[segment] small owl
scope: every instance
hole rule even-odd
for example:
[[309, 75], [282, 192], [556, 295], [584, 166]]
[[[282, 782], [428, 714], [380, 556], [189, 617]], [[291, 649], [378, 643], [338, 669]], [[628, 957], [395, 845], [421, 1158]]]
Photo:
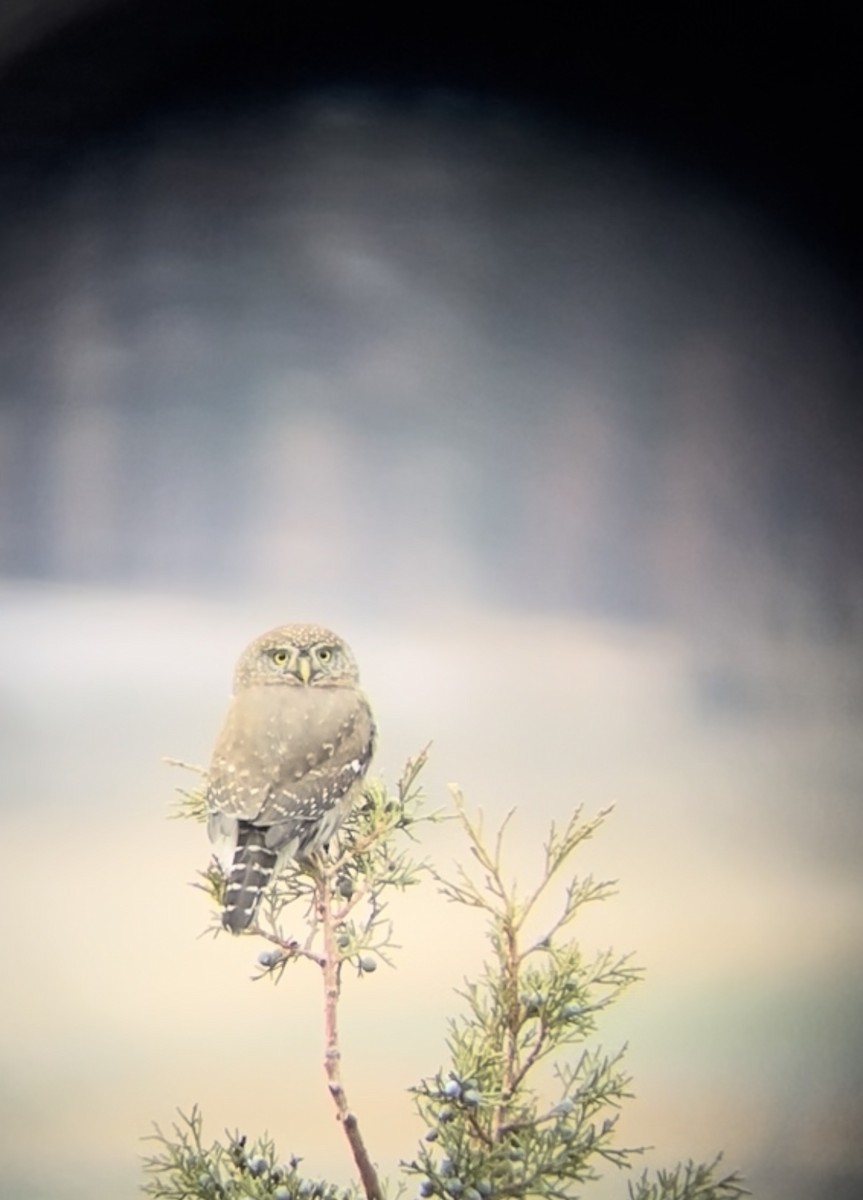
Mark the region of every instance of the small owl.
[[228, 874], [222, 925], [236, 934], [252, 924], [262, 892], [278, 866], [291, 858], [306, 856], [327, 845], [346, 816], [373, 756], [376, 730], [369, 703], [360, 689], [358, 671], [350, 649], [335, 633], [314, 625], [284, 625], [260, 636], [244, 650], [235, 668], [232, 699], [215, 747], [207, 781], [208, 833]]

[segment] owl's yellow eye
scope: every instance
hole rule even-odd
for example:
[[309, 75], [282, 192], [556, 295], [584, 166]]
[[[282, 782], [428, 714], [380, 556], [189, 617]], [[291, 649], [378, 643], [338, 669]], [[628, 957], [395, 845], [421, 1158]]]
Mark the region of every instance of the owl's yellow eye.
[[327, 647], [320, 647], [317, 651], [317, 656], [320, 663], [328, 663], [332, 658], [332, 650]]
[[273, 652], [272, 657], [276, 665], [283, 666], [287, 663], [289, 655], [287, 651], [283, 649], [278, 649]]

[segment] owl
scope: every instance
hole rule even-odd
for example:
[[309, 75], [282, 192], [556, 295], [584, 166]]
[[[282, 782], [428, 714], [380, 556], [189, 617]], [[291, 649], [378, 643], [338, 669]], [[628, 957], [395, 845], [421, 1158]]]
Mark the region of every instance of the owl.
[[358, 669], [349, 647], [335, 633], [314, 625], [282, 625], [260, 636], [242, 652], [235, 669], [231, 702], [216, 744], [207, 778], [208, 833], [228, 876], [221, 923], [230, 931], [238, 934], [253, 922], [262, 893], [276, 870], [287, 860], [308, 856], [327, 845], [350, 809], [374, 753], [376, 730], [370, 705], [359, 686]]

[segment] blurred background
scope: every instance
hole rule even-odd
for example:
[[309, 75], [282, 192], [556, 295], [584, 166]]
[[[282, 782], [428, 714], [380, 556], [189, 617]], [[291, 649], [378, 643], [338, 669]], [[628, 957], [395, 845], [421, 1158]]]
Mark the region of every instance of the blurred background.
[[[863, 657], [859, 182], [850, 148], [859, 109], [859, 17], [823, 6], [817, 20], [748, 13], [745, 31], [719, 13], [680, 24], [581, 14], [566, 31], [546, 17], [498, 16], [476, 33], [445, 8], [393, 17], [218, 3], [8, 2], [0, 16], [0, 796], [4, 854], [0, 1052], [0, 1195], [28, 1200], [134, 1196], [148, 1130], [201, 1103], [207, 1136], [267, 1130], [311, 1172], [347, 1181], [351, 1169], [322, 1082], [318, 979], [298, 967], [279, 990], [251, 982], [254, 944], [196, 939], [209, 914], [189, 882], [209, 858], [204, 830], [165, 821], [178, 778], [161, 756], [206, 763], [240, 649], [267, 626], [303, 619], [332, 625], [353, 645], [382, 730], [376, 771], [395, 782], [406, 757], [433, 739], [426, 791], [440, 805], [454, 779], [493, 826], [514, 805], [511, 870], [526, 882], [538, 870], [544, 830], [576, 806], [616, 809], [581, 865], [620, 882], [620, 896], [584, 918], [585, 944], [635, 951], [647, 977], [603, 1023], [603, 1043], [628, 1043], [636, 1097], [621, 1118], [621, 1141], [649, 1145], [646, 1166], [722, 1152], [764, 1200], [857, 1197], [863, 1189], [863, 882]], [[393, 1178], [419, 1132], [403, 1090], [440, 1065], [453, 990], [485, 951], [481, 928], [453, 917], [430, 888], [397, 908], [398, 970], [345, 981], [345, 1081], [382, 1171]], [[452, 830], [438, 830], [427, 848], [445, 866], [464, 852]], [[595, 1194], [624, 1196], [625, 1179], [611, 1178]]]

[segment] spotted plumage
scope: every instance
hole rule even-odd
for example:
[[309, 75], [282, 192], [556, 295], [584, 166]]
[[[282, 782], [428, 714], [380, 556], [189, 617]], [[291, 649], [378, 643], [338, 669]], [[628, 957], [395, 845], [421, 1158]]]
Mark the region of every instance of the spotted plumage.
[[247, 647], [235, 667], [233, 693], [225, 721], [216, 743], [208, 776], [209, 835], [227, 869], [227, 881], [223, 925], [237, 934], [253, 922], [261, 894], [277, 868], [288, 859], [311, 854], [329, 843], [348, 811], [374, 752], [375, 725], [368, 701], [360, 689], [358, 671], [351, 651], [335, 633], [315, 625], [288, 625], [266, 632]]

